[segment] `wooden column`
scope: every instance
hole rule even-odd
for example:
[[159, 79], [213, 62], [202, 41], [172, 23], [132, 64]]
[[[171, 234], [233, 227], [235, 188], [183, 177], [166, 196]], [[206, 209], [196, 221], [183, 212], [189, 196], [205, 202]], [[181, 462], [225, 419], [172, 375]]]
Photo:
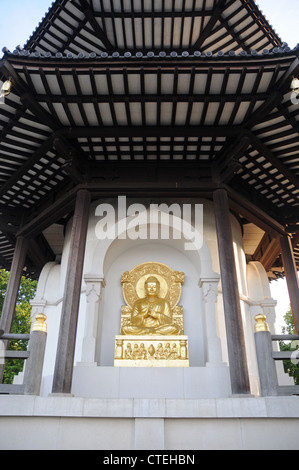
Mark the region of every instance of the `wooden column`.
[[299, 332], [299, 284], [298, 277], [291, 240], [289, 236], [286, 235], [282, 236], [280, 241], [281, 245], [282, 255], [284, 267], [290, 299], [290, 301], [293, 313], [296, 331]]
[[[23, 237], [18, 237], [16, 243], [12, 264], [11, 266], [9, 279], [6, 294], [4, 301], [2, 312], [0, 320], [0, 330], [7, 334], [11, 332], [11, 330], [14, 318], [16, 305], [20, 283], [25, 263], [26, 256], [27, 252], [27, 240]], [[0, 384], [3, 378], [4, 366], [0, 364]]]
[[85, 190], [78, 191], [73, 222], [68, 263], [65, 286], [57, 351], [53, 383], [52, 393], [67, 394], [71, 393], [72, 378], [78, 316], [81, 288], [84, 258], [90, 206], [90, 196], [89, 192]]
[[248, 370], [246, 356], [244, 335], [242, 322], [240, 302], [236, 269], [233, 245], [233, 241], [227, 192], [225, 190], [219, 189], [214, 192], [214, 203], [218, 245], [221, 273], [221, 277], [226, 327], [230, 371], [232, 391], [234, 395], [250, 394], [250, 388]]
[[5, 333], [10, 333], [14, 317], [15, 308], [17, 300], [20, 283], [25, 263], [26, 256], [27, 252], [27, 240], [23, 237], [18, 237], [16, 243], [13, 259], [10, 272], [6, 295], [4, 301], [0, 322], [0, 329], [4, 330]]

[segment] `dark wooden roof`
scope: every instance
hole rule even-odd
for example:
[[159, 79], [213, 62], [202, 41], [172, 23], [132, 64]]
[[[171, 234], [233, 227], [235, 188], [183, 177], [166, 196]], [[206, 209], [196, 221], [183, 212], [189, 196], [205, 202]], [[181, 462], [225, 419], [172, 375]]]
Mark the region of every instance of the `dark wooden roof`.
[[96, 197], [101, 195], [136, 194], [162, 196], [204, 195], [208, 197], [219, 184], [229, 190], [232, 209], [258, 224], [266, 230], [297, 232], [299, 181], [299, 106], [290, 101], [290, 86], [293, 76], [299, 73], [299, 49], [291, 50], [281, 42], [252, 1], [133, 1], [60, 1], [54, 3], [47, 15], [23, 49], [5, 53], [0, 65], [2, 80], [11, 77], [13, 84], [12, 91], [0, 108], [0, 266], [9, 267], [12, 257], [16, 233], [31, 236], [32, 244], [28, 265], [31, 272], [38, 272], [45, 261], [55, 257], [55, 250], [47, 240], [44, 232], [50, 225], [64, 223], [73, 208], [75, 194], [78, 187], [88, 187]]
[[237, 52], [256, 50], [260, 52], [266, 48], [270, 49], [281, 46], [281, 40], [269, 24], [253, 0], [71, 0], [55, 1], [44, 19], [24, 47], [31, 51], [72, 54], [95, 52], [97, 54], [104, 52], [143, 51], [171, 51], [196, 50], [217, 52], [221, 51], [226, 52], [233, 50]]

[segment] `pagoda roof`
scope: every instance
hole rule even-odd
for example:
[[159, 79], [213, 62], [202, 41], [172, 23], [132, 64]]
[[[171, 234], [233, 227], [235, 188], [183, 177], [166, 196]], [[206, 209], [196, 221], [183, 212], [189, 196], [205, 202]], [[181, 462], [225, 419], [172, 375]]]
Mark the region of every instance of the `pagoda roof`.
[[95, 52], [96, 54], [128, 51], [132, 52], [165, 51], [196, 51], [217, 53], [221, 50], [225, 53], [232, 50], [236, 52], [256, 50], [260, 52], [266, 48], [271, 50], [282, 45], [281, 40], [253, 0], [56, 0], [46, 15], [25, 45], [25, 49], [33, 52], [70, 53], [74, 54]]
[[[62, 229], [73, 210], [76, 191], [80, 188], [88, 188], [95, 197], [124, 195], [209, 197], [218, 186], [228, 189], [232, 209], [238, 216], [242, 214], [242, 223], [253, 222], [274, 237], [278, 234], [291, 233], [298, 239], [299, 215], [298, 207], [299, 197], [299, 105], [291, 100], [291, 79], [299, 73], [299, 49], [292, 50], [285, 44], [280, 44], [272, 29], [273, 43], [264, 44], [255, 49], [230, 43], [227, 47], [205, 47], [203, 42], [199, 50], [180, 46], [147, 50], [142, 43], [130, 50], [120, 47], [120, 41], [111, 49], [67, 48], [66, 43], [56, 48], [48, 47], [46, 31], [52, 31], [59, 19], [72, 11], [73, 34], [65, 28], [70, 44], [82, 36], [90, 21], [90, 14], [85, 12], [85, 20], [75, 27], [74, 11], [80, 11], [74, 2], [57, 1], [26, 45], [12, 52], [6, 50], [0, 64], [0, 79], [12, 79], [12, 90], [0, 107], [0, 266], [10, 268], [16, 236], [24, 235], [30, 238], [28, 269], [31, 274], [39, 271], [45, 263], [61, 253]], [[186, 21], [182, 12], [192, 5], [198, 9], [200, 4], [205, 14], [214, 9], [217, 2], [164, 2], [163, 14], [171, 4], [176, 6], [175, 14], [163, 16], [157, 9], [163, 3], [155, 0], [155, 12], [162, 23], [168, 19]], [[152, 20], [145, 8], [138, 12], [138, 6], [148, 2], [94, 2], [89, 5], [101, 5], [101, 11], [108, 11], [109, 4], [114, 7], [113, 15], [107, 16], [112, 21], [129, 14], [121, 5], [134, 5], [136, 10], [131, 18], [145, 25], [147, 17]], [[224, 4], [233, 11], [239, 3], [238, 15], [252, 7], [257, 14], [255, 2], [229, 1]], [[299, 267], [299, 240], [294, 246]]]

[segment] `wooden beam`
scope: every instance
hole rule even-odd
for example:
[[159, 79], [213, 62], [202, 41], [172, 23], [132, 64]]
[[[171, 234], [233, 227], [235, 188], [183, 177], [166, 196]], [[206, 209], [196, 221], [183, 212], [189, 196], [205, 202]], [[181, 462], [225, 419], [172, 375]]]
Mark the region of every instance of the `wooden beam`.
[[88, 20], [88, 21], [93, 29], [98, 39], [100, 39], [108, 51], [110, 51], [115, 50], [115, 46], [110, 42], [107, 36], [102, 29], [96, 19], [94, 11], [91, 8], [89, 4], [86, 0], [80, 0], [81, 6], [82, 6], [82, 10]]
[[236, 103], [239, 99], [243, 102], [259, 101], [263, 101], [267, 99], [269, 95], [266, 93], [240, 93], [228, 93], [224, 94], [218, 93], [208, 95], [204, 93], [194, 93], [184, 94], [180, 93], [172, 94], [161, 93], [157, 94], [136, 94], [132, 93], [128, 94], [98, 95], [92, 94], [76, 94], [78, 95], [70, 94], [67, 95], [55, 94], [48, 95], [44, 93], [35, 95], [37, 101], [44, 103], [69, 103], [67, 104], [80, 103], [97, 104], [104, 103], [148, 103], [189, 103], [190, 101], [193, 103], [218, 103], [224, 98], [226, 103]]
[[32, 220], [28, 222], [21, 228], [17, 234], [17, 236], [21, 236], [34, 237], [40, 234], [44, 230], [67, 214], [72, 211], [75, 205], [76, 194], [79, 188], [77, 187], [62, 196], [56, 201], [43, 210], [36, 216]]
[[197, 40], [192, 47], [195, 50], [200, 49], [205, 41], [206, 41], [211, 34], [211, 33], [217, 22], [221, 17], [223, 8], [224, 8], [226, 1], [227, 0], [219, 0], [213, 11], [213, 12], [212, 16], [204, 29]]
[[75, 344], [76, 339], [78, 315], [82, 278], [83, 267], [85, 252], [85, 247], [89, 217], [90, 199], [90, 195], [88, 191], [84, 190], [78, 192], [72, 228], [68, 264], [66, 277], [63, 303], [62, 307], [60, 328], [57, 351], [52, 393], [60, 393], [67, 394], [71, 393], [72, 378], [73, 372]]
[[[33, 264], [37, 269], [40, 273], [43, 268], [49, 261], [55, 261], [55, 256], [42, 234], [38, 237], [43, 240], [33, 239], [28, 239], [28, 256]], [[47, 252], [41, 248], [40, 243], [43, 243], [47, 247]]]
[[226, 189], [229, 196], [229, 204], [231, 209], [237, 213], [239, 213], [244, 216], [247, 220], [253, 223], [266, 232], [270, 233], [275, 239], [277, 236], [286, 234], [286, 230], [278, 221], [274, 219], [270, 216], [256, 204], [254, 204], [237, 192], [228, 186], [224, 185], [223, 184], [223, 188]]
[[[4, 233], [11, 233], [13, 234], [17, 232], [18, 230], [18, 226], [14, 225], [9, 222], [4, 221], [6, 220], [0, 220], [0, 231]], [[2, 219], [2, 215], [1, 218]]]
[[50, 113], [49, 113], [38, 103], [30, 92], [27, 92], [19, 95], [21, 100], [26, 106], [42, 123], [43, 124], [47, 126], [54, 131], [60, 129], [61, 125], [55, 121]]
[[54, 135], [52, 134], [27, 160], [9, 179], [0, 189], [0, 197], [4, 195], [11, 187], [21, 179], [21, 177], [29, 171], [35, 163], [39, 161], [53, 146], [53, 141]]
[[236, 126], [187, 126], [132, 126], [104, 126], [100, 127], [87, 127], [65, 128], [61, 129], [57, 134], [57, 135], [61, 134], [69, 138], [85, 138], [116, 137], [216, 137], [231, 137], [238, 136], [243, 131], [242, 127]]
[[[270, 235], [265, 234], [257, 249], [253, 256], [253, 261], [259, 261], [264, 267], [266, 272], [269, 272], [280, 254], [281, 254], [281, 248], [280, 243], [278, 238], [273, 238], [270, 242], [265, 240], [268, 239]], [[266, 246], [266, 247], [263, 253], [261, 253], [261, 246]]]
[[250, 394], [250, 388], [243, 327], [237, 276], [234, 253], [232, 232], [230, 219], [229, 204], [226, 190], [219, 189], [214, 192], [213, 198], [214, 203], [216, 226], [221, 274], [221, 278], [225, 316], [229, 363], [232, 391], [233, 394]]
[[277, 89], [281, 90], [282, 93], [286, 93], [286, 92], [290, 91], [290, 84], [291, 86], [290, 80], [299, 73], [299, 52], [297, 48], [296, 54], [297, 56], [292, 63], [289, 68], [286, 72], [280, 79], [276, 86]]
[[253, 148], [255, 149], [263, 156], [286, 178], [298, 189], [299, 187], [299, 181], [298, 177], [285, 166], [280, 159], [275, 156], [262, 141], [251, 132], [249, 132], [245, 135], [247, 135]]
[[[293, 249], [297, 247], [299, 244], [299, 230], [298, 231], [297, 233], [293, 235], [292, 241], [292, 245]], [[299, 228], [298, 226], [298, 230]]]
[[88, 167], [90, 159], [85, 156], [80, 149], [74, 147], [72, 143], [68, 142], [66, 138], [62, 136], [58, 136], [60, 137], [55, 137], [53, 143], [54, 147], [61, 157], [65, 162], [63, 169], [68, 173], [75, 184], [79, 184], [84, 181], [84, 177], [88, 171]]
[[244, 153], [247, 149], [250, 144], [249, 137], [241, 133], [238, 138], [233, 143], [229, 142], [222, 150], [212, 162], [213, 176], [215, 180], [219, 183], [223, 183], [227, 184], [230, 180], [236, 173], [241, 166], [239, 162], [239, 158], [243, 156]]
[[295, 262], [291, 239], [288, 235], [283, 235], [280, 240], [281, 246], [282, 256], [286, 277], [287, 283], [290, 299], [294, 320], [295, 326], [296, 331], [299, 332], [299, 283], [297, 270]]
[[0, 61], [0, 71], [7, 79], [10, 78], [12, 79], [13, 86], [18, 93], [22, 102], [34, 115], [40, 119], [43, 124], [49, 127], [53, 130], [57, 130], [61, 127], [46, 110], [37, 102], [32, 94], [30, 89], [24, 81], [20, 77], [14, 68], [7, 60], [2, 60], [4, 61]]
[[293, 75], [299, 73], [299, 60], [297, 56], [291, 65], [278, 82], [274, 85], [275, 87], [271, 94], [269, 89], [269, 96], [267, 100], [254, 112], [244, 124], [244, 129], [250, 130], [253, 127], [261, 122], [263, 118], [270, 114], [273, 109], [281, 103], [284, 97], [284, 95], [290, 88], [291, 83], [291, 79]]

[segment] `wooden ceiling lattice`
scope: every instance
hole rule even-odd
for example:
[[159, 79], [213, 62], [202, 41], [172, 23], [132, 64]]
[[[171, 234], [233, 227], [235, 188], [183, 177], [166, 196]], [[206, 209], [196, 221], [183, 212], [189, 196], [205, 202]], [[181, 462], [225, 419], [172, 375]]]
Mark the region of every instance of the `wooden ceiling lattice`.
[[260, 52], [267, 48], [280, 47], [281, 41], [258, 8], [253, 0], [115, 0], [62, 0], [54, 4], [43, 21], [24, 47], [30, 51], [73, 54], [94, 52], [98, 54], [102, 52], [140, 51], [199, 50], [216, 52], [234, 50], [238, 52], [255, 49]]

